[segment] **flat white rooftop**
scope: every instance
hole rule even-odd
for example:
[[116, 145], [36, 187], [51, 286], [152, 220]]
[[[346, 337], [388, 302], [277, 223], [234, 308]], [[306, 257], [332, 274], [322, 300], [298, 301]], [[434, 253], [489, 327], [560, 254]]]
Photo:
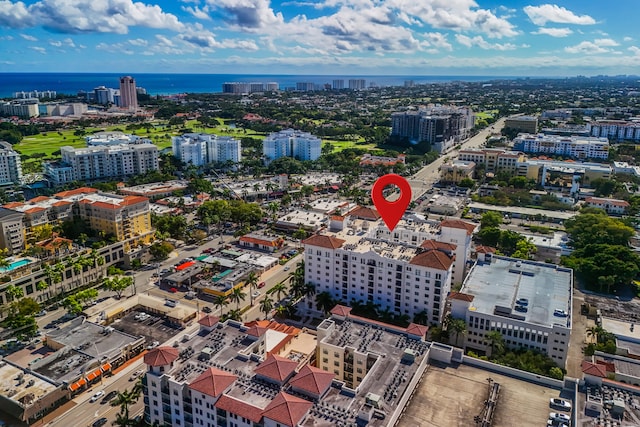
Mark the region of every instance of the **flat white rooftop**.
[[[554, 310], [562, 310], [570, 314], [571, 306], [572, 278], [572, 270], [551, 264], [519, 260], [512, 258], [492, 256], [491, 262], [477, 262], [470, 271], [461, 289], [462, 293], [473, 295], [474, 299], [472, 305], [478, 313], [493, 315], [497, 307], [503, 307], [512, 310], [512, 314], [523, 317], [525, 322], [551, 327], [556, 323], [568, 328], [571, 316], [561, 317], [554, 315]], [[517, 300], [522, 298], [528, 299], [527, 312], [519, 312], [514, 310]]]

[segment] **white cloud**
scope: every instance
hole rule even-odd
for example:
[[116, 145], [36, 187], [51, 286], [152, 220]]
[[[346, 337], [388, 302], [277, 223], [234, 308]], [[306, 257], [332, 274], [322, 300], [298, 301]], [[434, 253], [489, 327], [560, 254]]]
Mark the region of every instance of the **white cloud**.
[[472, 31], [484, 33], [487, 37], [494, 38], [511, 37], [519, 34], [515, 28], [507, 19], [498, 16], [490, 10], [484, 9], [479, 9], [475, 0], [435, 0], [427, 1], [405, 0], [387, 0], [386, 5], [396, 10], [400, 11], [437, 29], [447, 29], [458, 32], [465, 31]]
[[[490, 43], [485, 40], [482, 36], [469, 37], [458, 33], [455, 37], [458, 42], [463, 45], [470, 48], [476, 46], [482, 49], [487, 50], [494, 50], [503, 51], [514, 50], [518, 48], [516, 45], [509, 43], [502, 44], [498, 43]], [[520, 47], [526, 47], [525, 45]]]
[[42, 47], [32, 46], [28, 48], [31, 49], [42, 54], [46, 54], [46, 49]]
[[136, 39], [132, 39], [128, 40], [128, 43], [135, 46], [146, 46], [148, 45], [148, 41], [144, 39], [138, 38]]
[[584, 25], [592, 25], [596, 23], [595, 19], [588, 15], [577, 15], [566, 8], [550, 4], [545, 4], [540, 6], [527, 6], [523, 9], [525, 13], [533, 23], [540, 26], [544, 26], [547, 22], [567, 24]]
[[81, 33], [94, 32], [126, 34], [131, 26], [138, 26], [163, 29], [180, 30], [183, 26], [176, 16], [165, 12], [158, 5], [149, 5], [131, 0], [40, 0], [28, 6], [19, 1], [15, 3], [5, 0], [0, 0], [0, 26], [19, 28], [39, 25], [56, 32], [67, 33]]
[[632, 37], [627, 36], [623, 38], [623, 41], [628, 42], [630, 42], [634, 40]]
[[49, 41], [49, 44], [55, 47], [60, 47], [64, 44], [60, 41], [56, 41], [53, 40]]
[[620, 45], [617, 42], [611, 39], [597, 39], [592, 42], [590, 41], [584, 41], [576, 45], [572, 46], [565, 47], [565, 51], [569, 53], [575, 54], [592, 55], [606, 53], [611, 53], [613, 50], [608, 48], [613, 47]]
[[531, 33], [534, 34], [543, 35], [547, 35], [553, 37], [557, 37], [559, 38], [566, 37], [573, 33], [572, 29], [566, 28], [553, 28], [541, 27], [536, 31]]
[[24, 34], [21, 33], [20, 36], [21, 37], [26, 40], [29, 41], [35, 42], [39, 40], [35, 37], [30, 35]]
[[207, 0], [208, 5], [214, 9], [220, 10], [229, 20], [231, 25], [246, 31], [253, 31], [270, 26], [282, 24], [284, 19], [281, 13], [276, 14], [270, 6], [270, 0]]
[[182, 10], [187, 12], [193, 16], [198, 19], [205, 20], [211, 20], [211, 18], [209, 14], [209, 9], [208, 5], [205, 5], [202, 9], [197, 6], [192, 7], [184, 6], [181, 7]]
[[175, 46], [174, 45], [174, 44], [171, 40], [164, 36], [159, 34], [156, 34], [155, 36], [159, 43], [159, 44], [171, 47]]

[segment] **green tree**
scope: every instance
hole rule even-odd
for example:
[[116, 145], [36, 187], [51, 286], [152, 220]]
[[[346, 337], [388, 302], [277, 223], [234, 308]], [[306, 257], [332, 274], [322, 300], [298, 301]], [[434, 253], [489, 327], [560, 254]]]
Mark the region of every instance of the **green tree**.
[[490, 355], [492, 357], [496, 357], [500, 355], [504, 350], [504, 339], [501, 333], [497, 330], [493, 330], [488, 332], [485, 336], [485, 340], [488, 344], [491, 350]]
[[240, 310], [238, 309], [233, 309], [226, 313], [223, 317], [224, 320], [229, 319], [237, 321], [242, 321], [242, 315]]
[[241, 287], [235, 287], [229, 295], [229, 298], [231, 302], [235, 302], [236, 304], [236, 310], [239, 310], [239, 304], [246, 299], [246, 295], [242, 289]]
[[114, 399], [110, 402], [111, 406], [120, 407], [120, 410], [116, 422], [112, 425], [127, 426], [133, 425], [133, 421], [129, 417], [129, 407], [135, 404], [141, 395], [142, 385], [136, 384], [132, 390], [126, 390], [119, 392]]
[[428, 318], [428, 314], [427, 310], [422, 310], [414, 315], [413, 322], [414, 323], [422, 325], [428, 325], [429, 320]]
[[273, 310], [273, 301], [269, 296], [265, 296], [260, 302], [260, 311], [265, 314], [265, 318], [267, 318], [269, 313]]
[[271, 295], [275, 294], [276, 296], [276, 300], [281, 300], [281, 296], [282, 294], [286, 294], [288, 292], [288, 288], [284, 282], [281, 282], [277, 284], [266, 293]]
[[149, 253], [153, 256], [154, 260], [163, 260], [167, 258], [171, 252], [175, 249], [173, 245], [168, 242], [154, 242], [149, 249]]
[[565, 222], [565, 228], [570, 237], [571, 244], [574, 248], [579, 249], [590, 244], [603, 244], [627, 246], [630, 238], [635, 234], [634, 228], [627, 226], [623, 221], [608, 216], [604, 211], [596, 209], [584, 209], [581, 213]]
[[6, 299], [10, 301], [16, 300], [21, 298], [24, 297], [24, 291], [22, 287], [16, 286], [12, 284], [9, 284], [5, 289], [5, 294], [7, 298]]
[[488, 211], [482, 215], [480, 224], [482, 229], [487, 228], [496, 228], [503, 224], [503, 220], [502, 215], [498, 212], [492, 211]]
[[318, 309], [322, 311], [326, 314], [336, 305], [336, 301], [333, 298], [330, 293], [325, 291], [320, 293], [316, 295], [316, 302]]
[[105, 277], [103, 280], [103, 285], [107, 290], [112, 291], [116, 293], [117, 299], [120, 299], [124, 291], [133, 284], [135, 278], [128, 276], [113, 276], [111, 277]]
[[229, 304], [230, 303], [229, 298], [225, 295], [219, 295], [214, 298], [214, 299], [213, 303], [215, 307], [220, 308], [220, 312], [222, 316], [222, 314], [223, 308]]
[[250, 298], [250, 303], [252, 307], [254, 303], [254, 298], [253, 294], [257, 287], [259, 279], [259, 276], [253, 271], [252, 270], [249, 274], [245, 283], [249, 288]]

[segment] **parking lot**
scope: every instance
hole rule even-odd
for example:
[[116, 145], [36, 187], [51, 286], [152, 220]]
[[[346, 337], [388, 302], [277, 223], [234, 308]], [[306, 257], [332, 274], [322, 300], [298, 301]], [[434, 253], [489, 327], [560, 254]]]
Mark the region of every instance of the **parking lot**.
[[136, 336], [144, 336], [148, 345], [156, 341], [162, 344], [180, 332], [180, 328], [167, 322], [159, 316], [151, 314], [143, 320], [137, 320], [136, 316], [141, 312], [137, 311], [132, 311], [120, 319], [115, 321], [111, 326], [120, 331]]
[[523, 427], [532, 426], [545, 426], [549, 414], [552, 410], [549, 405], [550, 398], [559, 396], [559, 391], [465, 365], [456, 367], [430, 365], [403, 416], [398, 423], [399, 427], [431, 426], [429, 427], [454, 426], [466, 427], [474, 425], [474, 417], [481, 414], [485, 400], [488, 396], [488, 377], [501, 385], [492, 426], [496, 427], [519, 426]]

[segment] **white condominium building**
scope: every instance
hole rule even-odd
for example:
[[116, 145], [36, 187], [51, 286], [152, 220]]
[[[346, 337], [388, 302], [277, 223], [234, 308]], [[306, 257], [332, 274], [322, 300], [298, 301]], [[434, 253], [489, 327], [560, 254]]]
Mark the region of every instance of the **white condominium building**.
[[[406, 315], [412, 318], [426, 310], [429, 321], [436, 324], [441, 322], [444, 311], [444, 301], [454, 279], [454, 263], [456, 276], [463, 277], [465, 262], [472, 231], [477, 226], [459, 221], [441, 224], [425, 222], [418, 224], [403, 220], [391, 233], [380, 220], [365, 219], [364, 210], [374, 211], [366, 208], [358, 208], [345, 217], [334, 216], [331, 221], [330, 232], [315, 235], [302, 242], [305, 248], [305, 281], [316, 286], [316, 294], [327, 292], [336, 300], [349, 305], [354, 300], [364, 304], [371, 302], [398, 315]], [[306, 301], [306, 308], [312, 311], [318, 311], [314, 297]]]
[[574, 136], [568, 137], [564, 136], [541, 134], [519, 134], [514, 140], [514, 150], [521, 151], [527, 153], [537, 153], [566, 156], [581, 159], [596, 158], [607, 159], [609, 154], [609, 142], [607, 138], [586, 137]]
[[302, 161], [309, 160], [317, 160], [320, 156], [322, 143], [321, 139], [307, 132], [303, 132], [291, 129], [289, 129], [268, 135], [263, 142], [263, 153], [267, 164], [276, 159], [283, 157], [292, 157]]
[[14, 185], [21, 184], [22, 180], [22, 173], [20, 154], [14, 150], [11, 144], [5, 141], [0, 141], [0, 186], [7, 185]]
[[60, 185], [72, 181], [89, 181], [100, 180], [144, 174], [159, 169], [158, 148], [153, 144], [146, 144], [97, 146], [82, 148], [75, 148], [68, 146], [61, 147], [61, 154], [62, 158], [60, 162], [45, 164], [45, 175], [53, 185]]
[[191, 164], [195, 166], [202, 166], [210, 163], [217, 162], [222, 163], [230, 161], [238, 164], [242, 160], [241, 151], [241, 142], [231, 137], [222, 136], [218, 136], [211, 134], [205, 134], [190, 133], [172, 138], [173, 153], [175, 157], [187, 164]]
[[640, 141], [640, 123], [637, 121], [611, 120], [599, 120], [588, 124], [591, 135], [595, 137], [603, 137], [618, 140], [625, 140]]
[[491, 352], [491, 343], [485, 339], [489, 331], [498, 331], [502, 336], [505, 345], [510, 348], [522, 348], [541, 352], [547, 354], [559, 367], [564, 368], [567, 356], [571, 331], [573, 270], [552, 264], [527, 261], [488, 254], [479, 254], [478, 260], [468, 275], [460, 292], [454, 292], [449, 296], [452, 317], [465, 320], [467, 332], [464, 336], [463, 348], [482, 353]]
[[135, 135], [127, 134], [117, 131], [106, 131], [104, 132], [99, 132], [89, 136], [85, 136], [85, 140], [88, 146], [120, 145], [127, 144], [143, 144], [145, 143], [150, 144], [153, 142], [149, 139], [140, 137]]

